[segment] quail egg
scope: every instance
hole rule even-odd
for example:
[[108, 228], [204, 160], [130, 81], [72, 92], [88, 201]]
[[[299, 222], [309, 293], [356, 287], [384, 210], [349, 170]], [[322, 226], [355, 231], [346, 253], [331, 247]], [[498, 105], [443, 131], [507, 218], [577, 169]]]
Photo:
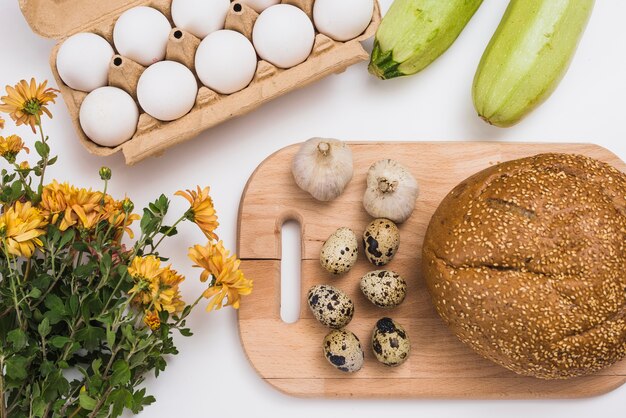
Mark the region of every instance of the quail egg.
[[317, 285], [310, 289], [307, 296], [309, 306], [316, 319], [323, 325], [328, 327], [337, 329], [346, 326], [352, 319], [354, 311], [354, 305], [351, 299], [341, 290], [329, 285]]
[[323, 345], [323, 351], [326, 358], [334, 367], [341, 371], [350, 373], [359, 371], [362, 367], [364, 362], [364, 354], [359, 340], [354, 333], [346, 330], [333, 330], [324, 338]]
[[409, 355], [410, 351], [410, 340], [404, 328], [390, 318], [382, 318], [377, 322], [372, 335], [372, 349], [377, 360], [385, 365], [393, 367], [398, 366], [405, 362]]
[[358, 252], [358, 243], [356, 235], [350, 228], [343, 227], [336, 230], [326, 241], [321, 248], [320, 259], [321, 265], [329, 272], [335, 274], [340, 274], [347, 273], [353, 267], [357, 260]]
[[371, 263], [377, 266], [382, 266], [388, 264], [394, 257], [400, 245], [400, 236], [398, 227], [390, 220], [383, 218], [379, 218], [371, 222], [367, 227], [363, 235], [364, 247], [366, 256]]
[[370, 272], [363, 276], [360, 283], [360, 288], [364, 295], [375, 305], [382, 308], [392, 308], [401, 304], [405, 298], [406, 294], [406, 282], [400, 275], [392, 271], [382, 270]]

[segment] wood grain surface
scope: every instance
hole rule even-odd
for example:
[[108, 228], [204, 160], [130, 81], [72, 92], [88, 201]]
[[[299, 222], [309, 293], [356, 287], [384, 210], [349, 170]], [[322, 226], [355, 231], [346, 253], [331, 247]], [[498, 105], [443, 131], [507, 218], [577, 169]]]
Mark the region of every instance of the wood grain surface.
[[[469, 142], [355, 143], [351, 145], [355, 166], [354, 177], [342, 196], [330, 203], [320, 203], [298, 188], [291, 175], [291, 161], [299, 145], [284, 148], [266, 159], [252, 175], [243, 194], [239, 211], [238, 251], [246, 275], [254, 279], [255, 291], [246, 298], [239, 312], [240, 337], [247, 356], [255, 369], [265, 381], [287, 394], [306, 397], [521, 399], [528, 398], [575, 398], [599, 395], [621, 386], [626, 380], [626, 360], [595, 375], [564, 381], [547, 381], [519, 376], [481, 357], [456, 339], [435, 312], [420, 273], [422, 241], [431, 216], [444, 196], [457, 184], [474, 173], [496, 163], [546, 152], [566, 152], [582, 154], [607, 162], [626, 172], [626, 164], [610, 151], [592, 144], [572, 144]], [[359, 260], [351, 272], [339, 278], [331, 276], [319, 265], [319, 251], [326, 238], [340, 226], [351, 227], [359, 236], [371, 219], [362, 207], [366, 173], [371, 164], [382, 158], [393, 158], [407, 166], [420, 183], [421, 191], [413, 216], [401, 226], [401, 244], [397, 257], [386, 267], [401, 274], [408, 282], [407, 298], [403, 304], [391, 310], [382, 310], [369, 303], [358, 288], [361, 276], [375, 268], [367, 262], [360, 247]], [[328, 331], [314, 319], [306, 303], [305, 294], [313, 284], [331, 284], [344, 290], [355, 303], [355, 316], [347, 328], [359, 336], [365, 351], [365, 366], [357, 374], [345, 374], [331, 367], [323, 356], [321, 347], [323, 338]], [[286, 220], [296, 220], [301, 224], [302, 243], [301, 306], [299, 319], [293, 324], [284, 323], [280, 316], [281, 294], [281, 227]], [[406, 363], [396, 368], [387, 368], [376, 361], [371, 351], [370, 336], [376, 321], [383, 316], [392, 317], [406, 328], [412, 343], [412, 353]]]

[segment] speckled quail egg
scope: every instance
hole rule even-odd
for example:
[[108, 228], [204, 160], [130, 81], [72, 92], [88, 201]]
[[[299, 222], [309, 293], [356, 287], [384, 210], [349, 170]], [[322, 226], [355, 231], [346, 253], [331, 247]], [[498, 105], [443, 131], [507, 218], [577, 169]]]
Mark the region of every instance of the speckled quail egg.
[[374, 329], [372, 336], [372, 349], [377, 360], [385, 365], [393, 367], [398, 366], [405, 362], [410, 353], [410, 340], [404, 328], [393, 320], [385, 317], [378, 321]]
[[364, 295], [375, 305], [382, 308], [392, 308], [401, 304], [405, 298], [406, 294], [406, 282], [400, 275], [392, 271], [382, 270], [370, 272], [363, 276], [360, 283], [360, 288]]
[[350, 228], [343, 227], [336, 230], [326, 241], [321, 248], [320, 259], [321, 265], [329, 272], [335, 274], [340, 274], [347, 273], [353, 267], [357, 260], [358, 254], [358, 243], [356, 235]]
[[398, 227], [391, 220], [380, 218], [371, 222], [367, 227], [363, 235], [364, 247], [366, 256], [371, 263], [377, 266], [382, 266], [388, 264], [394, 257], [400, 245], [400, 235]]
[[359, 340], [354, 333], [346, 330], [333, 330], [324, 338], [323, 345], [323, 351], [326, 358], [334, 367], [341, 371], [350, 373], [359, 371], [362, 367], [364, 362], [364, 354]]
[[316, 319], [323, 325], [328, 327], [337, 329], [346, 326], [352, 319], [354, 311], [354, 305], [351, 299], [341, 290], [329, 285], [315, 285], [309, 291], [307, 297], [309, 306]]

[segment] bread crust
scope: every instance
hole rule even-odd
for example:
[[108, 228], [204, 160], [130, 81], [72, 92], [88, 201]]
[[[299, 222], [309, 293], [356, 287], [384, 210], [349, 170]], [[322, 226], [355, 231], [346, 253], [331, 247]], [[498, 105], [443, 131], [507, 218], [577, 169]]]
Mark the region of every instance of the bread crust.
[[546, 379], [561, 379], [590, 374], [616, 363], [626, 355], [626, 175], [605, 163], [582, 156], [565, 154], [543, 154], [493, 166], [460, 183], [443, 201], [433, 216], [427, 231], [423, 247], [423, 273], [436, 310], [456, 335], [480, 354], [519, 374]]

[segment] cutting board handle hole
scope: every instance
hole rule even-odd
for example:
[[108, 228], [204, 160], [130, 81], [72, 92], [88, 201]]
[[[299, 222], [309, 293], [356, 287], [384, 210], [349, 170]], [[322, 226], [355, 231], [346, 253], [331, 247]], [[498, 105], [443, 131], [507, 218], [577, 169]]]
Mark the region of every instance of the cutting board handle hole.
[[297, 322], [300, 316], [301, 302], [301, 265], [302, 251], [301, 226], [296, 220], [288, 220], [283, 223], [281, 231], [281, 254], [280, 307], [280, 311], [281, 319], [286, 323], [291, 324]]

